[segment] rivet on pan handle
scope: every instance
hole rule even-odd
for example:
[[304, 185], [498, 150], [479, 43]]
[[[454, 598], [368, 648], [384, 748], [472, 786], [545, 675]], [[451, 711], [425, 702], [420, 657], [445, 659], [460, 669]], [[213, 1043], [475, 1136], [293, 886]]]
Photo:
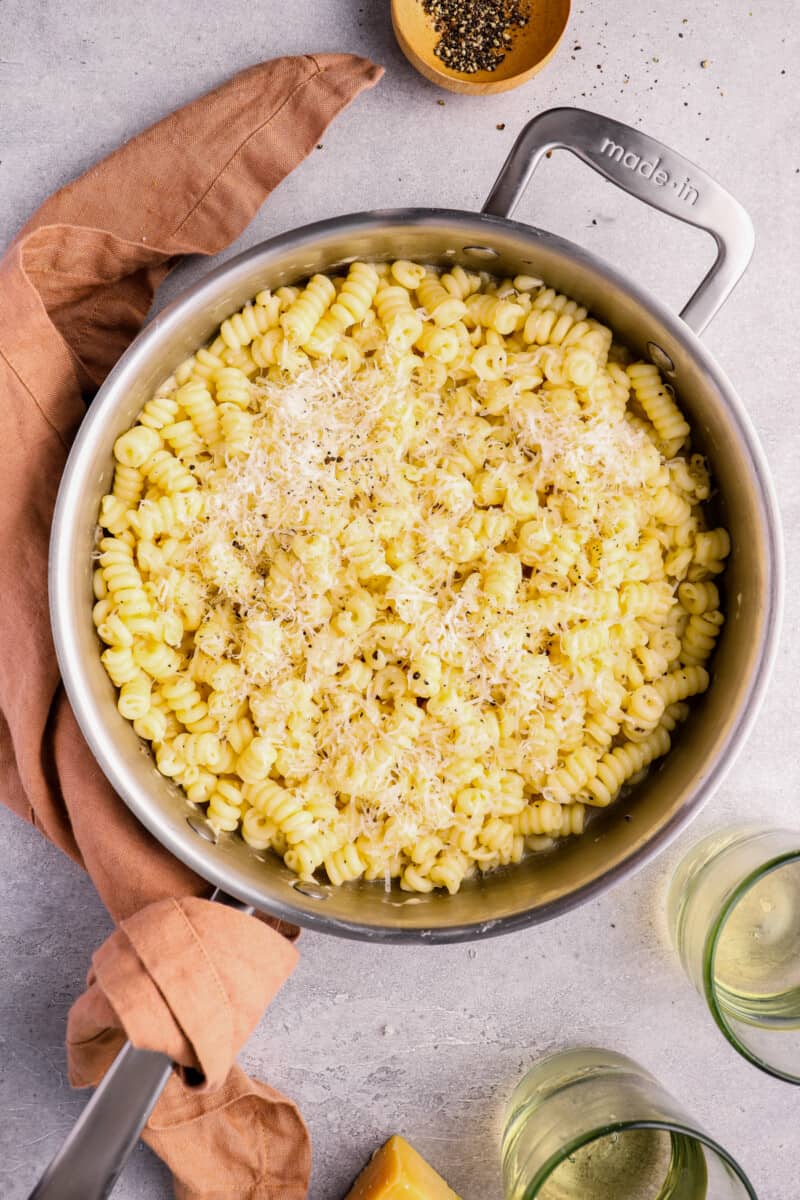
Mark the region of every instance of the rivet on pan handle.
[[[110, 1194], [172, 1072], [173, 1064], [168, 1055], [134, 1047], [130, 1042], [126, 1042], [56, 1155], [29, 1196], [29, 1200], [105, 1200]], [[253, 908], [216, 889], [210, 899], [252, 914]]]
[[559, 147], [570, 151], [606, 178], [636, 198], [670, 216], [707, 231], [718, 246], [716, 260], [680, 314], [684, 321], [699, 335], [726, 300], [747, 267], [754, 248], [754, 233], [750, 217], [736, 199], [700, 168], [662, 143], [620, 122], [577, 108], [558, 108], [544, 112], [529, 122], [519, 135], [484, 206], [483, 213], [510, 218], [542, 156]]

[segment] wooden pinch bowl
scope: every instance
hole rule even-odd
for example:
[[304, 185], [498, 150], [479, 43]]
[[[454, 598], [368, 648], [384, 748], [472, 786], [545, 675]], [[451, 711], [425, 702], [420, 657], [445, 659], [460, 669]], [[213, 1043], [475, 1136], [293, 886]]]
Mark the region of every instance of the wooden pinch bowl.
[[493, 72], [486, 70], [468, 74], [449, 69], [434, 53], [440, 38], [419, 0], [392, 0], [391, 11], [395, 36], [406, 58], [424, 76], [442, 88], [458, 93], [484, 95], [510, 90], [526, 82], [545, 66], [554, 54], [566, 28], [570, 10], [570, 0], [529, 0], [530, 15], [526, 26], [512, 30], [513, 42], [503, 61]]

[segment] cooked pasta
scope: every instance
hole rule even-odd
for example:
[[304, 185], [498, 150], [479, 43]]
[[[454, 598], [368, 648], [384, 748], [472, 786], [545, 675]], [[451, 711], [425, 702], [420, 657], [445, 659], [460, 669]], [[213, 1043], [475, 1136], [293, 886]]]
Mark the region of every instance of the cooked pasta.
[[655, 366], [636, 362], [582, 306], [526, 275], [502, 281], [455, 266], [445, 273], [404, 259], [390, 264], [352, 263], [341, 278], [315, 274], [304, 286], [262, 290], [148, 399], [135, 426], [116, 439], [114, 485], [100, 506], [93, 616], [120, 712], [152, 746], [157, 767], [205, 811], [214, 829], [278, 853], [303, 880], [322, 875], [334, 886], [361, 878], [414, 891], [457, 890], [473, 875], [521, 861], [583, 831], [588, 812], [607, 805], [667, 751], [691, 699], [710, 685], [706, 665], [724, 621], [718, 582], [731, 546], [727, 531], [709, 525], [702, 506], [712, 490], [703, 457], [689, 450], [689, 426]]

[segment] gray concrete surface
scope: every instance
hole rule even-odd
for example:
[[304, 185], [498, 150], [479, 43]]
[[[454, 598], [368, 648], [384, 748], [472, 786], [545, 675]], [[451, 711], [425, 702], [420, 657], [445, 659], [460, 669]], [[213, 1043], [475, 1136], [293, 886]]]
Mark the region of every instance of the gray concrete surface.
[[[800, 767], [795, 709], [800, 657], [800, 484], [796, 467], [797, 211], [800, 176], [797, 19], [793, 0], [708, 0], [701, 4], [641, 0], [575, 4], [568, 36], [546, 72], [518, 93], [480, 100], [442, 94], [411, 71], [392, 41], [386, 0], [261, 0], [260, 4], [187, 0], [0, 0], [0, 233], [4, 242], [47, 194], [140, 128], [248, 64], [282, 53], [350, 49], [385, 64], [386, 79], [333, 125], [319, 150], [279, 189], [232, 252], [269, 234], [336, 213], [397, 203], [474, 208], [480, 204], [521, 124], [544, 107], [578, 103], [640, 126], [700, 163], [742, 199], [755, 221], [759, 244], [749, 273], [705, 337], [748, 403], [774, 471], [787, 530], [788, 602], [780, 659], [760, 720], [727, 783], [680, 843], [632, 881], [555, 923], [509, 938], [444, 949], [380, 949], [305, 934], [301, 964], [242, 1055], [246, 1067], [296, 1098], [312, 1129], [315, 1163], [310, 1200], [339, 1200], [373, 1147], [395, 1130], [408, 1136], [467, 1200], [499, 1200], [499, 1137], [505, 1100], [519, 1075], [543, 1051], [577, 1040], [614, 1046], [638, 1057], [742, 1160], [763, 1200], [797, 1200], [800, 1171], [797, 1091], [757, 1073], [729, 1049], [680, 973], [660, 927], [663, 891], [676, 857], [703, 831], [747, 816], [796, 823]], [[0, 1196], [21, 1200], [83, 1106], [66, 1084], [62, 1044], [66, 1014], [81, 985], [90, 954], [110, 925], [86, 878], [23, 824], [0, 812]], [[679, 306], [712, 256], [705, 236], [641, 208], [565, 155], [555, 155], [523, 202], [519, 216], [580, 241], [632, 272], [671, 303]], [[172, 1194], [166, 1172], [141, 1146], [114, 1193], [118, 1200], [159, 1200]], [[163, 291], [172, 295], [207, 267], [190, 263], [176, 272]]]

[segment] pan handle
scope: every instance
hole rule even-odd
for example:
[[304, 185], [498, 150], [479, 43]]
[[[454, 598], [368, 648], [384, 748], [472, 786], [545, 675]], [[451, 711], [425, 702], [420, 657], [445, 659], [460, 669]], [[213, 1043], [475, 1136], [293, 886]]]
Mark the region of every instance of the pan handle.
[[[28, 1200], [105, 1200], [110, 1194], [151, 1113], [163, 1091], [173, 1070], [173, 1063], [166, 1054], [137, 1048], [127, 1041], [87, 1104], [71, 1132], [31, 1193]], [[216, 889], [210, 899], [251, 914], [253, 908]]]
[[510, 217], [542, 157], [556, 147], [569, 150], [611, 182], [638, 199], [675, 218], [707, 231], [718, 246], [716, 260], [680, 314], [686, 323], [699, 335], [719, 310], [746, 269], [754, 248], [754, 232], [748, 213], [730, 193], [696, 165], [658, 141], [622, 123], [582, 109], [565, 107], [548, 110], [531, 120], [521, 132], [496, 181], [482, 211], [500, 217]]

